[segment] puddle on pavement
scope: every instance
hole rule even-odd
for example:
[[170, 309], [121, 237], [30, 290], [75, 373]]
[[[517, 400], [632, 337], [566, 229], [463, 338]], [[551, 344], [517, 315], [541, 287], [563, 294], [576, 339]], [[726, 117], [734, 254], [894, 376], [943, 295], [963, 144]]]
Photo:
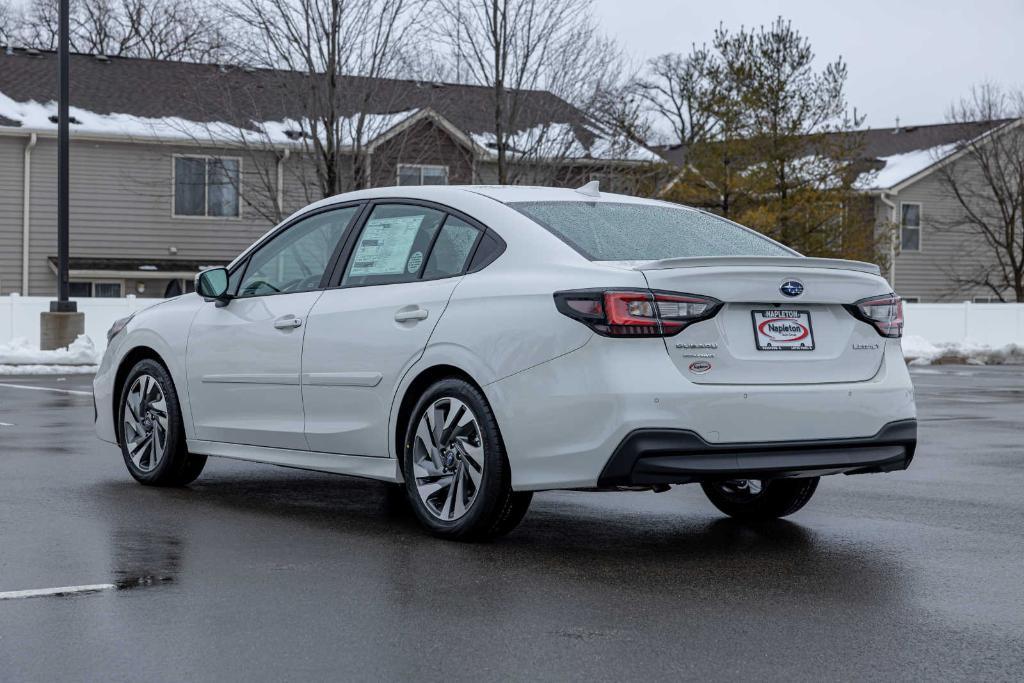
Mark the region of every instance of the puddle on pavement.
[[134, 590], [156, 587], [174, 583], [181, 568], [183, 542], [175, 535], [122, 527], [113, 533], [112, 540], [113, 582], [117, 590]]

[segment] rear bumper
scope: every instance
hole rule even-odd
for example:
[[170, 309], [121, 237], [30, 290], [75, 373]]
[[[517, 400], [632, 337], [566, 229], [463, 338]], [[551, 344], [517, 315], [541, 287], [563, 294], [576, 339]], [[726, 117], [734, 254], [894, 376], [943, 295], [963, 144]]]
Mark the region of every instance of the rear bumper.
[[915, 452], [917, 440], [917, 420], [908, 419], [888, 423], [873, 436], [858, 438], [758, 443], [709, 443], [692, 431], [669, 429], [637, 429], [625, 437], [605, 466], [598, 480], [598, 486], [676, 484], [725, 479], [807, 477], [844, 473], [851, 474], [905, 470], [909, 465]]

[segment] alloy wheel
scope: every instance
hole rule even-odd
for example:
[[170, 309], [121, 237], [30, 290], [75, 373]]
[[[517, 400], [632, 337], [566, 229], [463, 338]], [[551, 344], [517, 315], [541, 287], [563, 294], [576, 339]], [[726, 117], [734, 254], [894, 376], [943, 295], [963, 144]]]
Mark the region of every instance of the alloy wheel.
[[453, 521], [461, 518], [468, 512], [476, 499], [482, 484], [485, 463], [482, 437], [476, 416], [465, 403], [455, 398], [445, 397], [432, 402], [420, 419], [414, 436], [412, 460], [413, 474], [420, 499], [432, 516], [445, 521]]
[[126, 393], [123, 415], [123, 436], [128, 454], [134, 465], [142, 472], [152, 472], [164, 457], [168, 433], [168, 417], [166, 399], [158, 381], [150, 375], [142, 374], [136, 378]]

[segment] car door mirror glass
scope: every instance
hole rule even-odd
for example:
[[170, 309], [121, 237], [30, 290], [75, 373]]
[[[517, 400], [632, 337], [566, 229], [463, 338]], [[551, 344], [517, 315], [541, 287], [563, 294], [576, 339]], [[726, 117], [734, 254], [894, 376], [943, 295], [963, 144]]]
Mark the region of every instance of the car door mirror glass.
[[222, 267], [205, 270], [196, 276], [196, 292], [207, 299], [215, 299], [220, 300], [224, 299], [227, 295], [229, 276], [227, 269]]

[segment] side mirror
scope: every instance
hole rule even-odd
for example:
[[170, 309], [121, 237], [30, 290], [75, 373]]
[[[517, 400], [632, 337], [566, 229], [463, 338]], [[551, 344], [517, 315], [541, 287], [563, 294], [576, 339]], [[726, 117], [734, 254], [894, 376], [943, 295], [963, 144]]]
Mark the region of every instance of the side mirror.
[[227, 269], [222, 267], [218, 267], [202, 271], [196, 276], [195, 283], [196, 292], [201, 296], [208, 301], [213, 300], [224, 302], [231, 298], [227, 292], [229, 283], [229, 275]]

